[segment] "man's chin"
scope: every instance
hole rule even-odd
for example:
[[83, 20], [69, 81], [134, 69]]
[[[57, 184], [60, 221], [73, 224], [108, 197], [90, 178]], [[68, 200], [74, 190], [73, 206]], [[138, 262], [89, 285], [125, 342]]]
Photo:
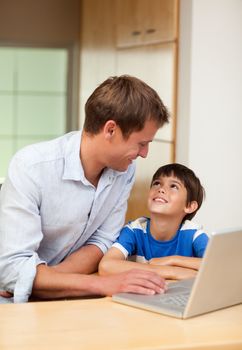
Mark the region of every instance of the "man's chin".
[[123, 172], [127, 171], [128, 168], [132, 162], [131, 163], [123, 165], [118, 165], [114, 167], [111, 168], [116, 171]]

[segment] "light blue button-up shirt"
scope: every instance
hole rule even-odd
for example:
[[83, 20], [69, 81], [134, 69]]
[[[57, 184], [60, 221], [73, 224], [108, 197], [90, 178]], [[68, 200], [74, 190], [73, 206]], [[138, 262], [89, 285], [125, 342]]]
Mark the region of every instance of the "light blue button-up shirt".
[[79, 156], [81, 131], [70, 133], [51, 141], [28, 146], [17, 153], [11, 161], [7, 178], [0, 192], [0, 290], [5, 290], [14, 293], [13, 302], [26, 302], [31, 293], [37, 265], [41, 263], [52, 265], [60, 263], [63, 259], [83, 245], [92, 244], [98, 246], [104, 254], [115, 240], [124, 223], [128, 197], [134, 181], [135, 165], [131, 164], [126, 172], [120, 172], [105, 168], [96, 188], [86, 179]]

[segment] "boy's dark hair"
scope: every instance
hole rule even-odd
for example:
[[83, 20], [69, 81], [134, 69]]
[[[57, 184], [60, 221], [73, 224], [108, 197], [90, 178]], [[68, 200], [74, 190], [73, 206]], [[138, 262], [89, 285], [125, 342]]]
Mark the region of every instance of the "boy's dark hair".
[[173, 176], [180, 180], [184, 185], [187, 191], [187, 200], [186, 204], [189, 205], [192, 201], [196, 201], [198, 204], [198, 208], [192, 213], [188, 214], [184, 217], [182, 223], [186, 220], [191, 220], [195, 215], [201, 206], [204, 198], [205, 198], [205, 191], [198, 178], [192, 170], [185, 166], [181, 164], [175, 163], [165, 165], [161, 167], [157, 170], [153, 176], [151, 184], [157, 179], [161, 177], [159, 176], [166, 177]]
[[137, 78], [126, 75], [111, 77], [97, 87], [87, 101], [85, 107], [85, 115], [84, 130], [89, 133], [94, 134], [98, 134], [108, 120], [114, 120], [122, 131], [123, 137], [127, 139], [132, 132], [142, 130], [146, 121], [149, 120], [154, 120], [159, 128], [169, 121], [169, 114], [167, 109], [156, 92], [152, 88], [142, 81]]

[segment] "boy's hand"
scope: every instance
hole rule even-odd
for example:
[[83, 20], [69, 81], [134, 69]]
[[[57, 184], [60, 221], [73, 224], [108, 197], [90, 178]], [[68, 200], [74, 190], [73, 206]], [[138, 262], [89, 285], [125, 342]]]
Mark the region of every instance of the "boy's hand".
[[158, 258], [154, 258], [150, 260], [149, 259], [149, 264], [153, 266], [156, 266], [161, 269], [160, 273], [164, 275], [167, 279], [175, 280], [179, 280], [188, 279], [196, 277], [198, 271], [201, 263], [201, 258], [190, 257], [178, 256], [168, 256], [166, 257]]
[[167, 266], [167, 269], [170, 268], [170, 274], [169, 279], [174, 280], [181, 280], [195, 278], [197, 274], [197, 270], [192, 269], [190, 268], [186, 268], [174, 266]]
[[149, 259], [149, 264], [154, 265], [173, 266], [181, 267], [189, 269], [199, 270], [202, 260], [202, 258], [192, 257], [188, 257], [176, 255], [172, 255], [174, 256], [170, 256], [159, 258], [154, 258], [150, 260]]
[[149, 264], [154, 265], [176, 265], [176, 256], [166, 256], [168, 257], [154, 258], [153, 258], [149, 260]]

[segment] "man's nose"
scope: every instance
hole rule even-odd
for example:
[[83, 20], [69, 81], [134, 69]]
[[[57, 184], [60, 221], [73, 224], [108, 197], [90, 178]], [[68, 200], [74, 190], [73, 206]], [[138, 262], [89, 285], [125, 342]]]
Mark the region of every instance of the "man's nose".
[[145, 146], [143, 146], [139, 151], [138, 156], [143, 157], [141, 158], [146, 158], [148, 154], [149, 148], [149, 146], [147, 145]]

